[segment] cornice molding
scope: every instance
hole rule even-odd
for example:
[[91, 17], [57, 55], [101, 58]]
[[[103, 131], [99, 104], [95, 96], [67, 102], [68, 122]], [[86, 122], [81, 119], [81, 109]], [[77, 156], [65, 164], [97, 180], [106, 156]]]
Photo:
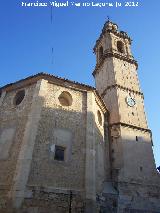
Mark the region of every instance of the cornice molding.
[[125, 123], [121, 122], [116, 122], [118, 123], [113, 123], [109, 125], [109, 127], [116, 126], [121, 126], [130, 128], [135, 129], [146, 132], [149, 132], [152, 136], [152, 131], [150, 129], [144, 128], [137, 126]]
[[101, 95], [102, 99], [104, 97], [107, 91], [108, 90], [114, 88], [121, 89], [127, 91], [132, 92], [139, 95], [144, 99], [144, 96], [142, 92], [136, 91], [129, 88], [127, 88], [118, 84], [113, 84], [115, 85], [111, 85], [106, 88]]
[[135, 65], [136, 67], [136, 69], [138, 69], [138, 65], [137, 61], [133, 58], [129, 56], [113, 51], [113, 48], [112, 50], [108, 50], [104, 52], [103, 56], [99, 63], [97, 63], [93, 72], [92, 74], [95, 78], [95, 75], [101, 70], [99, 70], [104, 62], [105, 59], [108, 58], [114, 57], [121, 60], [128, 62]]
[[64, 84], [74, 87], [79, 88], [85, 90], [93, 90], [97, 89], [93, 87], [88, 85], [83, 84], [78, 82], [72, 81], [68, 79], [56, 76], [46, 73], [41, 72], [41, 73], [36, 74], [28, 77], [24, 79], [22, 79], [13, 83], [8, 84], [2, 87], [0, 87], [0, 92], [5, 91], [7, 92], [10, 91], [22, 88], [35, 83], [39, 80], [44, 79], [44, 80], [48, 80], [49, 83], [60, 84], [63, 86], [64, 86]]

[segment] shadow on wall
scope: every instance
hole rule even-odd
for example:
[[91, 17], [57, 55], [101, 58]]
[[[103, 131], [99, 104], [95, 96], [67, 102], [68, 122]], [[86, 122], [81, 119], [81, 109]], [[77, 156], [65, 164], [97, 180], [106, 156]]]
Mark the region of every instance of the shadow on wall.
[[[40, 120], [38, 124], [38, 128], [32, 158], [31, 167], [28, 174], [21, 174], [27, 177], [27, 184], [26, 191], [22, 208], [27, 211], [35, 211], [38, 207], [38, 213], [45, 212], [69, 212], [69, 208], [71, 207], [73, 212], [83, 212], [86, 205], [86, 191], [93, 196], [96, 194], [101, 194], [103, 181], [108, 181], [110, 176], [109, 147], [107, 124], [107, 119], [105, 122], [105, 133], [103, 136], [103, 127], [97, 123], [97, 115], [86, 111], [85, 101], [82, 105], [83, 107], [81, 112], [75, 111], [71, 111], [69, 107], [61, 107], [57, 108], [45, 107], [42, 108]], [[8, 151], [9, 155], [5, 160], [1, 159], [1, 167], [5, 166], [6, 173], [0, 173], [0, 178], [9, 175], [10, 171], [9, 162], [11, 162], [15, 144], [13, 138], [17, 138], [22, 132], [17, 127], [13, 137]], [[8, 208], [6, 197], [4, 191], [8, 191], [11, 187], [13, 183], [13, 179], [14, 175], [12, 175], [12, 179], [7, 186], [4, 182], [0, 182], [0, 209], [4, 209]], [[108, 187], [106, 191], [104, 204], [104, 208], [113, 208], [118, 208], [114, 198], [112, 198], [112, 191], [108, 191]], [[2, 134], [10, 123], [10, 118], [3, 123], [1, 120], [0, 133]], [[19, 125], [23, 117], [23, 112], [19, 117], [15, 117], [15, 124], [18, 123]], [[129, 151], [131, 141], [127, 140], [128, 146]], [[37, 116], [34, 113], [32, 120]], [[139, 168], [141, 173], [144, 168]], [[1, 144], [1, 149], [3, 149], [3, 144]], [[133, 194], [135, 192], [132, 187]], [[113, 155], [118, 154], [113, 152]], [[132, 192], [128, 190], [129, 193]], [[110, 197], [111, 199], [107, 201]]]
[[[93, 196], [96, 194], [101, 194], [103, 188], [102, 184], [109, 179], [110, 170], [109, 155], [109, 148], [108, 134], [103, 135], [103, 128], [96, 122], [96, 115], [91, 112], [87, 112], [85, 104], [81, 104], [83, 105], [82, 111], [73, 111], [68, 107], [63, 107], [58, 106], [58, 108], [44, 107], [42, 108], [41, 117], [38, 128], [32, 161], [31, 168], [27, 185], [27, 189], [31, 191], [31, 198], [25, 199], [23, 206], [29, 208], [34, 200], [34, 208], [38, 207], [40, 200], [44, 210], [47, 209], [47, 212], [51, 212], [56, 209], [56, 212], [67, 212], [71, 201], [72, 211], [83, 212], [86, 205], [86, 190]], [[143, 209], [151, 209], [151, 204], [145, 198], [145, 193], [143, 193], [143, 186], [137, 187], [136, 189], [135, 184], [122, 185], [118, 186], [122, 194], [128, 189], [129, 200], [128, 200], [125, 208], [138, 210], [141, 208], [137, 204], [137, 198], [140, 194], [144, 200], [143, 205]], [[126, 138], [126, 139], [123, 143], [125, 146], [121, 154], [126, 154], [122, 157], [123, 161], [130, 151], [131, 159], [135, 158], [135, 153], [144, 154], [142, 148], [148, 141], [137, 142], [135, 147], [135, 141]], [[99, 204], [105, 209], [116, 210], [119, 204], [111, 190], [107, 191], [104, 196], [105, 201]], [[143, 185], [143, 181], [148, 173], [148, 169], [141, 167], [141, 159], [143, 165], [143, 157], [139, 159], [135, 159], [137, 163], [137, 181], [141, 181], [137, 184]], [[124, 162], [130, 172], [132, 180], [136, 180], [132, 176], [132, 171], [134, 175], [135, 164], [132, 168], [133, 162]], [[148, 197], [153, 197], [152, 189], [147, 188]], [[119, 154], [112, 152], [113, 156]], [[158, 189], [154, 194], [159, 194]], [[104, 132], [108, 132], [106, 126]], [[72, 201], [70, 196], [72, 190]], [[113, 160], [112, 165], [114, 166], [115, 162]], [[147, 208], [145, 205], [149, 203]], [[123, 153], [125, 151], [128, 153]]]
[[[72, 211], [81, 212], [85, 208], [86, 202], [86, 193], [91, 194], [93, 198], [98, 193], [100, 193], [102, 189], [102, 184], [105, 180], [109, 172], [109, 164], [107, 151], [109, 146], [109, 142], [106, 133], [104, 137], [103, 131], [104, 131], [102, 126], [95, 122], [96, 118], [92, 112], [87, 112], [85, 104], [83, 104], [82, 112], [73, 111], [68, 107], [63, 107], [58, 106], [58, 108], [44, 107], [42, 108], [41, 117], [38, 127], [30, 173], [27, 185], [27, 188], [33, 191], [39, 187], [36, 193], [32, 193], [33, 197], [30, 200], [34, 199], [37, 206], [40, 199], [44, 206], [44, 208], [48, 208], [45, 202], [46, 196], [49, 201], [50, 209], [46, 211], [52, 211], [61, 212], [62, 208], [66, 212], [68, 212], [68, 205], [70, 198], [70, 191], [72, 191]], [[25, 205], [29, 207], [29, 200], [25, 198]], [[43, 190], [39, 190], [42, 186]]]
[[[23, 209], [36, 208], [43, 205], [42, 209], [47, 209], [47, 213], [52, 212], [57, 208], [56, 212], [68, 212], [68, 208], [71, 198], [71, 190], [72, 192], [72, 209], [76, 208], [76, 212], [82, 212], [82, 210], [86, 204], [85, 198], [86, 194], [85, 190], [87, 185], [88, 193], [95, 194], [101, 191], [102, 187], [102, 184], [107, 176], [109, 165], [107, 153], [109, 144], [106, 133], [104, 136], [102, 125], [95, 122], [96, 118], [92, 112], [87, 112], [85, 104], [83, 103], [83, 107], [81, 112], [71, 111], [69, 107], [50, 108], [42, 107], [41, 115], [38, 127], [32, 158], [31, 166], [29, 174], [22, 174], [22, 176], [28, 176], [26, 192], [25, 198], [23, 204]], [[14, 154], [15, 139], [21, 134], [25, 134], [17, 127], [12, 137], [7, 138], [8, 149], [9, 154], [7, 159], [0, 159], [1, 163], [1, 167], [5, 167], [6, 173], [0, 173], [0, 180], [5, 178], [10, 174], [10, 170], [9, 166]], [[12, 188], [15, 169], [12, 173], [12, 178], [7, 186], [3, 181], [0, 184], [0, 209], [12, 208], [11, 207], [6, 199], [7, 192]], [[3, 135], [10, 123], [10, 118], [4, 122], [1, 119], [0, 134]], [[12, 118], [12, 123], [20, 125], [23, 119], [23, 112], [18, 116], [14, 116], [14, 122]], [[5, 143], [0, 143], [0, 148], [2, 151], [5, 147]], [[32, 120], [36, 119], [37, 114], [33, 114]], [[22, 149], [23, 141], [23, 136], [20, 145]], [[18, 111], [15, 107], [15, 114]], [[21, 106], [18, 109], [22, 111]], [[20, 149], [16, 156], [18, 157]], [[41, 100], [42, 104], [45, 100]], [[25, 166], [22, 161], [22, 166]], [[30, 133], [32, 135], [32, 129]]]

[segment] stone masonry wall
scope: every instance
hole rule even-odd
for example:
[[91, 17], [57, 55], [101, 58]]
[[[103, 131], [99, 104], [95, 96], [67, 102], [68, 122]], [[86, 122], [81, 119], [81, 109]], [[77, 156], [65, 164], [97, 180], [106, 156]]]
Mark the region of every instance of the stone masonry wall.
[[[45, 103], [42, 110], [40, 123], [39, 124], [34, 151], [32, 164], [28, 183], [29, 185], [50, 186], [58, 188], [68, 188], [80, 190], [84, 190], [84, 175], [85, 153], [85, 104], [84, 102], [85, 98], [85, 94], [81, 92], [65, 88], [51, 84], [48, 84], [47, 92], [47, 96], [45, 98]], [[58, 130], [63, 134], [64, 131], [69, 132], [71, 136], [71, 150], [69, 154], [68, 160], [64, 162], [54, 160], [51, 148], [53, 144], [60, 145], [61, 141], [58, 141], [55, 135]], [[64, 91], [68, 91], [72, 96], [73, 100], [73, 104], [69, 107], [62, 107], [58, 99], [59, 95]], [[64, 145], [68, 147], [68, 144]]]
[[[13, 102], [16, 92], [16, 90], [7, 93], [3, 100], [0, 113], [1, 119], [0, 128], [1, 138], [6, 137], [7, 143], [0, 143], [0, 151], [3, 153], [8, 147], [8, 152], [0, 156], [0, 169], [4, 172], [0, 174], [0, 211], [7, 213], [15, 212], [20, 213], [25, 212], [29, 213], [33, 212], [36, 213], [57, 212], [55, 213], [67, 212], [71, 201], [72, 212], [84, 212], [86, 208], [86, 186], [90, 185], [87, 191], [88, 194], [92, 194], [91, 198], [96, 202], [96, 195], [102, 192], [102, 186], [106, 176], [107, 168], [105, 161], [106, 157], [106, 140], [104, 132], [104, 122], [105, 124], [104, 110], [98, 98], [93, 91], [81, 90], [67, 84], [61, 85], [56, 85], [43, 80], [39, 80], [36, 85], [28, 86], [25, 88], [25, 96], [22, 102], [15, 107]], [[54, 151], [55, 145], [65, 146], [65, 161], [58, 161], [54, 159]], [[60, 94], [65, 91], [69, 93], [72, 97], [72, 102], [71, 106], [64, 106], [60, 103], [59, 98]], [[90, 161], [87, 157], [88, 154], [92, 156], [93, 161]], [[92, 167], [92, 173], [85, 172]], [[87, 96], [91, 98], [87, 102]], [[96, 211], [96, 207], [94, 203], [94, 211]], [[6, 200], [9, 195], [10, 200]], [[9, 158], [1, 159], [3, 158], [7, 156]], [[41, 106], [36, 106], [36, 103]]]
[[[25, 88], [25, 95], [24, 99], [19, 106], [15, 106], [13, 102], [15, 95], [18, 90], [8, 91], [5, 95], [0, 108], [0, 172], [0, 199], [5, 207], [5, 199], [8, 193], [8, 192], [11, 188], [13, 182], [13, 178], [15, 170], [17, 159], [21, 145], [22, 140], [24, 132], [28, 114], [29, 114], [35, 85], [34, 84]], [[1, 206], [1, 201], [0, 204]]]

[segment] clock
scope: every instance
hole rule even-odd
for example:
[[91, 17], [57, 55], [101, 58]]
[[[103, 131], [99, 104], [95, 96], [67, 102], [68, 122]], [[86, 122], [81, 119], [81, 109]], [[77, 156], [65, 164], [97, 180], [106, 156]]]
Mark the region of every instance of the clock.
[[126, 97], [126, 103], [129, 105], [127, 106], [133, 107], [136, 103], [135, 99], [134, 98], [129, 96], [130, 97]]

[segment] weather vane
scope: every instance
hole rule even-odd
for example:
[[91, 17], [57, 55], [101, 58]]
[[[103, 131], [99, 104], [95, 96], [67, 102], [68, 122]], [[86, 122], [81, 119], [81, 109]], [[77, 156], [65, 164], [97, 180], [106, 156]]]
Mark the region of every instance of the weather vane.
[[107, 15], [108, 21], [110, 21], [110, 17], [108, 16]]

